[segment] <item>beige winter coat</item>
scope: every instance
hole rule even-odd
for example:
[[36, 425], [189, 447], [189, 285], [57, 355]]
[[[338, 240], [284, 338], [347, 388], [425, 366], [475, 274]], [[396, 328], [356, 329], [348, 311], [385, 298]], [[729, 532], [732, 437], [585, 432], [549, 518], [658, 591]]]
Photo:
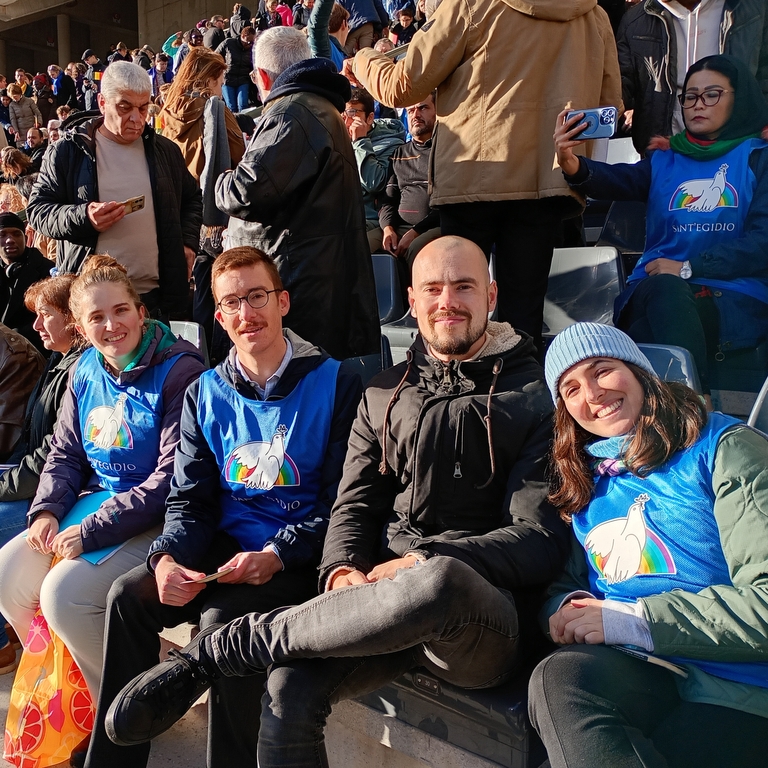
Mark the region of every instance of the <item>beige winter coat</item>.
[[533, 199], [571, 194], [556, 164], [552, 137], [557, 114], [567, 106], [586, 108], [610, 105], [622, 108], [620, 74], [614, 37], [606, 13], [592, 0], [444, 0], [435, 12], [428, 29], [415, 34], [405, 59], [396, 63], [369, 48], [360, 51], [352, 63], [356, 76], [377, 99], [390, 107], [416, 104], [437, 87], [438, 129], [433, 151], [431, 205], [494, 200]]

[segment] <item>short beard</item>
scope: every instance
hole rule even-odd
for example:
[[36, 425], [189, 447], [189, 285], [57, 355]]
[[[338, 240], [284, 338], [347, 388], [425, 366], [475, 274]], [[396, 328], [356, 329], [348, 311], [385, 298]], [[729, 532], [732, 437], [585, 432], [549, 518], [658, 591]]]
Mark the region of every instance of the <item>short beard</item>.
[[[483, 324], [480, 328], [472, 324], [472, 316], [464, 312], [435, 312], [428, 317], [430, 336], [427, 340], [430, 348], [441, 355], [454, 356], [462, 356], [467, 354], [475, 343], [483, 336], [486, 330], [487, 324]], [[449, 336], [445, 338], [439, 337], [435, 330], [435, 319], [451, 316], [466, 317], [469, 321], [464, 332], [461, 336]]]

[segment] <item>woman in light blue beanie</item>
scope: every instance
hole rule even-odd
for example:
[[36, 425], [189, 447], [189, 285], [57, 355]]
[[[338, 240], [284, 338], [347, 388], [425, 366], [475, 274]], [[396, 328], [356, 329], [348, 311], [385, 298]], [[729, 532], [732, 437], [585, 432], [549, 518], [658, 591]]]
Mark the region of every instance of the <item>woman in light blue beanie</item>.
[[692, 768], [761, 765], [768, 751], [768, 569], [768, 439], [732, 417], [706, 412], [702, 398], [683, 384], [661, 381], [635, 343], [615, 327], [581, 322], [558, 334], [547, 354], [544, 373], [556, 404], [550, 500], [572, 526], [576, 542], [565, 572], [551, 589], [541, 617], [550, 636], [561, 648], [538, 665], [531, 678], [529, 696], [530, 718], [547, 748], [552, 768], [586, 765], [596, 768], [639, 768], [652, 765]]

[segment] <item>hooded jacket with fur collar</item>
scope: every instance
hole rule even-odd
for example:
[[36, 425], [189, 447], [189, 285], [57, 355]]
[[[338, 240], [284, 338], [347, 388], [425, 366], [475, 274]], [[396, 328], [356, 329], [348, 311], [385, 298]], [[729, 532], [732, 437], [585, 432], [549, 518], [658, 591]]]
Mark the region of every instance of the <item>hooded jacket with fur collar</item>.
[[569, 549], [568, 531], [547, 499], [545, 471], [552, 432], [552, 404], [530, 337], [502, 323], [488, 323], [489, 339], [476, 360], [442, 362], [431, 356], [418, 335], [404, 362], [375, 377], [366, 390], [352, 431], [343, 476], [327, 536], [321, 568], [321, 586], [336, 567], [349, 565], [366, 573], [377, 563], [413, 552], [423, 557], [448, 556], [462, 560], [498, 588], [516, 591], [543, 588], [558, 572]]

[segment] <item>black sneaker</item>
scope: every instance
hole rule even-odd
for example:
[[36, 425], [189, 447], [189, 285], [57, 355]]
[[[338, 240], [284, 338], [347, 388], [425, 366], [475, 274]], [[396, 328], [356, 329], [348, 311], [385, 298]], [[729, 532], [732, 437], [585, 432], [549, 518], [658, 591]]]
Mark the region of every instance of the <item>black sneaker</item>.
[[223, 625], [217, 624], [205, 628], [181, 651], [171, 650], [168, 658], [145, 673], [138, 676], [121, 690], [108, 709], [105, 721], [105, 730], [111, 741], [120, 746], [131, 746], [149, 741], [167, 730], [181, 718], [210, 686], [218, 676], [213, 670], [211, 664], [206, 665], [206, 659], [202, 657], [202, 640]]

